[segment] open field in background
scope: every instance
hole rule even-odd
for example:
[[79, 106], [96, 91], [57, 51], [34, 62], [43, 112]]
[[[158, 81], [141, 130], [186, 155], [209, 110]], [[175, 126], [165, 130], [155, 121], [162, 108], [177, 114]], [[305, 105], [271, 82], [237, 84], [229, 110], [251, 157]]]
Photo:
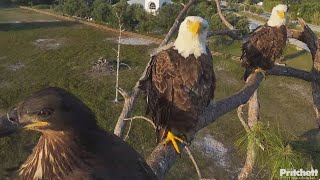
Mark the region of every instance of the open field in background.
[[[33, 92], [47, 86], [57, 86], [67, 89], [77, 96], [95, 112], [99, 125], [108, 131], [112, 131], [122, 108], [122, 103], [113, 103], [114, 97], [115, 74], [105, 75], [97, 75], [90, 72], [93, 63], [101, 57], [114, 60], [117, 54], [111, 49], [117, 46], [113, 40], [117, 34], [108, 33], [81, 24], [61, 21], [52, 23], [53, 18], [22, 9], [12, 8], [9, 9], [0, 9], [0, 21], [8, 23], [0, 24], [0, 111], [4, 112], [14, 107], [15, 104]], [[300, 135], [315, 128], [314, 115], [312, 104], [311, 89], [309, 84], [303, 81], [281, 77], [269, 77], [260, 85], [259, 92], [261, 104], [261, 120], [287, 129], [295, 134]], [[220, 118], [214, 123], [200, 132], [193, 142], [191, 149], [205, 178], [229, 179], [237, 175], [244, 162], [244, 156], [236, 151], [233, 145], [243, 130], [234, 110]], [[233, 60], [233, 56], [239, 56], [241, 42], [235, 41], [227, 41], [223, 44], [212, 37], [210, 46], [213, 51], [225, 54], [214, 54], [214, 64], [217, 80], [216, 100], [222, 99], [233, 94], [243, 87], [242, 76], [244, 70], [237, 61]], [[149, 57], [149, 53], [157, 46], [153, 44], [140, 46], [122, 45], [122, 53], [121, 60], [131, 66], [131, 70], [124, 68], [120, 73], [120, 87], [127, 90], [131, 89], [139, 78], [144, 69]], [[20, 161], [24, 161], [37, 137], [34, 133], [30, 132], [0, 139], [0, 175], [4, 169], [17, 165]], [[146, 158], [156, 145], [154, 132], [148, 122], [134, 120], [128, 142]], [[168, 175], [168, 179], [197, 179], [197, 175], [191, 162], [186, 155], [182, 155]], [[288, 46], [285, 57], [288, 64], [303, 69], [310, 69], [311, 61], [311, 56], [307, 53], [298, 52], [294, 47]], [[139, 99], [134, 115], [144, 115], [144, 107], [143, 98]], [[8, 21], [30, 21], [27, 23], [17, 23]], [[51, 20], [48, 22], [31, 22], [38, 20]], [[46, 42], [51, 44], [39, 44], [39, 42]], [[315, 168], [320, 168], [318, 163]], [[50, 38], [50, 41], [43, 41]]]

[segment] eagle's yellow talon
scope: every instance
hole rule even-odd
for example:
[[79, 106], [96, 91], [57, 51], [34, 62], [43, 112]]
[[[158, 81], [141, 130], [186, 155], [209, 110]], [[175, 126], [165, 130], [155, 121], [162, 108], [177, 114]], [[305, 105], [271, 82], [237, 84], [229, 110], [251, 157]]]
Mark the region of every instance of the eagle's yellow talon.
[[180, 142], [181, 143], [183, 143], [183, 140], [182, 139], [177, 137], [172, 133], [169, 131], [167, 134], [166, 140], [165, 140], [164, 144], [166, 144], [171, 141], [174, 147], [174, 148], [178, 154], [180, 154], [180, 150], [176, 141], [176, 140]]
[[266, 77], [266, 70], [264, 70], [261, 68], [257, 68], [256, 70], [255, 68], [255, 73], [257, 73], [261, 72], [263, 75], [265, 79]]

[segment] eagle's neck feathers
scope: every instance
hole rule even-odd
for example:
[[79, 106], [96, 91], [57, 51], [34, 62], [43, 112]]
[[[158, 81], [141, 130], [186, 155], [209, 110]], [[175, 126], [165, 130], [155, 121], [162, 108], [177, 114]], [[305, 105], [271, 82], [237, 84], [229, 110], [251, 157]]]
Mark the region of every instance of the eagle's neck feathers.
[[180, 32], [174, 44], [174, 49], [175, 49], [185, 58], [193, 54], [196, 58], [200, 57], [202, 53], [203, 54], [207, 54], [206, 49], [206, 42], [205, 38], [189, 35], [183, 36]]
[[76, 169], [81, 168], [89, 168], [88, 164], [83, 160], [83, 152], [79, 152], [80, 148], [75, 139], [72, 139], [68, 133], [62, 132], [47, 131], [43, 133], [37, 145], [33, 150], [33, 152], [28, 158], [25, 163], [21, 165], [18, 171], [18, 176], [24, 179], [42, 179], [50, 177], [55, 177], [58, 179], [62, 179], [70, 173]]

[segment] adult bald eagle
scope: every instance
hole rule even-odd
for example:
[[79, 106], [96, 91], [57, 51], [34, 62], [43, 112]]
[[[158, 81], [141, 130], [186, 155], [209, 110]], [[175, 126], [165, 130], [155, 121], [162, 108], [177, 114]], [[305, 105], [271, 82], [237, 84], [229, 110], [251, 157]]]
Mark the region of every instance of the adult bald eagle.
[[265, 74], [265, 70], [271, 69], [274, 65], [275, 60], [279, 58], [285, 48], [287, 39], [287, 30], [285, 26], [286, 19], [285, 14], [287, 11], [287, 6], [281, 4], [274, 7], [271, 15], [267, 23], [263, 26], [257, 28], [253, 33], [247, 42], [243, 45], [242, 50], [243, 52], [241, 58], [242, 64], [246, 69], [244, 76], [245, 82], [247, 78], [254, 70], [259, 70]]
[[146, 78], [140, 82], [141, 89], [145, 91], [147, 100], [147, 112], [150, 111], [154, 122], [157, 127], [156, 131], [157, 135], [157, 141], [160, 142], [166, 137], [165, 143], [172, 141], [176, 152], [181, 153], [175, 140], [184, 141], [173, 134], [187, 136], [195, 127], [199, 119], [199, 116], [214, 96], [215, 82], [215, 78], [211, 53], [206, 46], [208, 24], [206, 20], [200, 17], [192, 16], [188, 16], [180, 25], [178, 36], [174, 43], [173, 47], [162, 51], [152, 57], [151, 65], [148, 70]]
[[[155, 175], [140, 155], [131, 147], [115, 135], [106, 132], [100, 129], [96, 123], [95, 117], [90, 109], [77, 98], [65, 90], [58, 88], [46, 88], [34, 94], [18, 104], [17, 108], [7, 116], [1, 117], [1, 122], [9, 119], [19, 124], [20, 129], [38, 131], [42, 133], [39, 141], [28, 158], [13, 175], [12, 179], [32, 180], [33, 179], [46, 179], [78, 180], [83, 179], [87, 180], [96, 179], [147, 179], [155, 179]], [[2, 128], [2, 132], [7, 133], [9, 132]]]

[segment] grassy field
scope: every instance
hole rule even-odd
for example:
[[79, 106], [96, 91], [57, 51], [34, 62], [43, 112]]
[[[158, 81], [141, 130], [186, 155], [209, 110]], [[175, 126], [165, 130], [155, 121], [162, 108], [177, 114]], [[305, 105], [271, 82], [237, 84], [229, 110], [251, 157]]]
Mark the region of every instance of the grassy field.
[[[122, 103], [113, 103], [114, 95], [115, 74], [107, 75], [93, 75], [90, 71], [93, 64], [100, 56], [109, 59], [115, 59], [116, 55], [112, 49], [117, 45], [108, 39], [117, 37], [116, 35], [79, 24], [67, 22], [31, 22], [38, 20], [53, 20], [52, 18], [25, 10], [11, 8], [0, 10], [0, 111], [5, 112], [13, 108], [15, 104], [33, 92], [47, 86], [57, 86], [67, 89], [76, 95], [95, 112], [99, 125], [108, 131], [112, 131], [122, 108]], [[297, 135], [301, 135], [309, 132], [316, 127], [312, 106], [311, 89], [309, 84], [303, 81], [281, 77], [269, 77], [260, 85], [259, 94], [261, 102], [261, 120], [287, 129]], [[191, 147], [196, 159], [205, 178], [230, 179], [237, 175], [244, 162], [244, 156], [237, 151], [233, 145], [238, 138], [243, 129], [234, 111], [225, 115], [208, 127], [199, 132]], [[241, 42], [231, 42], [225, 45], [210, 44], [212, 50], [226, 53], [214, 56], [214, 62], [217, 81], [216, 100], [222, 99], [238, 91], [244, 84], [241, 79], [244, 70], [237, 61], [232, 60], [232, 56], [237, 56], [241, 53], [240, 48]], [[0, 139], [0, 174], [6, 168], [15, 166], [26, 158], [38, 135], [31, 132]], [[149, 53], [157, 45], [142, 46], [122, 45], [122, 60], [131, 66], [131, 70], [125, 69], [120, 72], [120, 85], [123, 89], [130, 90], [138, 79], [148, 61]], [[147, 157], [155, 146], [155, 135], [150, 125], [144, 122], [134, 122], [128, 141], [137, 151]], [[168, 179], [197, 179], [196, 172], [191, 162], [186, 155], [182, 155], [168, 175]], [[309, 69], [311, 60], [309, 54], [301, 53], [294, 56], [289, 55], [297, 53], [293, 47], [289, 47], [285, 56], [289, 56], [287, 60], [288, 64], [303, 69]], [[52, 48], [51, 46], [39, 46], [35, 44], [44, 39], [53, 39], [56, 45]], [[141, 98], [134, 114], [139, 115], [144, 114], [144, 104]], [[21, 23], [15, 23], [11, 21], [28, 21]], [[268, 179], [261, 177], [259, 174], [258, 179]], [[315, 164], [316, 167], [320, 168], [319, 164]]]

